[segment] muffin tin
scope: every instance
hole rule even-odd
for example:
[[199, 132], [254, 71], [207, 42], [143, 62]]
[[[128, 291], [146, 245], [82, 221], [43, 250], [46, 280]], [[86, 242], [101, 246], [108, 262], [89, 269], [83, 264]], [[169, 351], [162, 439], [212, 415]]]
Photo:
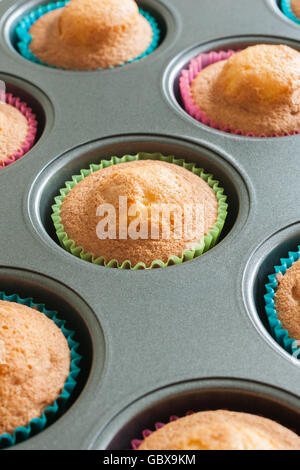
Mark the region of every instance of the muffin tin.
[[[167, 421], [170, 414], [184, 415], [186, 411], [222, 408], [253, 412], [274, 419], [300, 433], [300, 361], [287, 353], [271, 338], [264, 311], [264, 286], [274, 266], [300, 243], [299, 184], [300, 136], [262, 139], [226, 134], [205, 126], [189, 117], [181, 107], [178, 89], [178, 77], [181, 69], [196, 53], [244, 46], [262, 42], [287, 44], [300, 49], [300, 27], [285, 18], [274, 0], [201, 0], [145, 0], [137, 3], [158, 18], [162, 32], [162, 42], [158, 49], [144, 60], [117, 69], [92, 72], [71, 72], [53, 69], [26, 61], [16, 51], [15, 25], [29, 10], [47, 2], [2, 0], [0, 4], [0, 80], [6, 80], [7, 88], [28, 102], [37, 114], [39, 125], [37, 143], [27, 155], [0, 172], [1, 222], [0, 286], [2, 291], [32, 297], [58, 313], [76, 333], [83, 358], [78, 386], [65, 413], [45, 431], [14, 447], [20, 449], [129, 449], [131, 439], [140, 438], [142, 430], [153, 427], [155, 421]], [[80, 260], [66, 252], [58, 245], [50, 215], [54, 197], [71, 175], [101, 159], [140, 151], [173, 154], [195, 162], [220, 180], [228, 196], [229, 214], [219, 245], [200, 257], [178, 266], [148, 271], [123, 271], [96, 266]]]

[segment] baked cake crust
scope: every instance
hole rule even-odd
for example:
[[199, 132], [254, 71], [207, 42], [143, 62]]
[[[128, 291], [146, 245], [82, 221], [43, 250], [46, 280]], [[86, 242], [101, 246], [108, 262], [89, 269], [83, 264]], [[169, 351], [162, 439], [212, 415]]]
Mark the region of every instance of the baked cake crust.
[[278, 318], [281, 322], [282, 328], [287, 330], [291, 338], [300, 341], [300, 260], [298, 260], [288, 269], [284, 275], [281, 273], [276, 276], [278, 283], [278, 287], [275, 296], [275, 307]]
[[300, 0], [291, 0], [291, 8], [295, 16], [299, 19], [300, 19]]
[[26, 118], [18, 109], [11, 105], [6, 103], [0, 102], [0, 163], [10, 158], [21, 149], [27, 138], [29, 127], [28, 122]]
[[250, 414], [219, 410], [201, 412], [179, 419], [166, 425], [153, 433], [145, 439], [139, 447], [139, 450], [300, 450], [300, 438], [294, 433], [288, 429], [271, 420]]
[[[85, 253], [92, 253], [95, 258], [104, 257], [107, 263], [115, 258], [121, 263], [129, 259], [133, 265], [143, 261], [147, 266], [157, 259], [167, 262], [171, 255], [181, 256], [183, 251], [192, 248], [215, 225], [218, 215], [218, 201], [212, 188], [201, 178], [190, 171], [172, 163], [150, 160], [145, 160], [117, 164], [95, 172], [76, 184], [64, 199], [62, 204], [60, 213], [61, 221], [68, 238], [74, 241], [76, 246], [83, 248]], [[96, 216], [98, 207], [103, 204], [112, 204], [116, 209], [118, 217], [120, 196], [126, 197], [128, 202], [128, 208], [134, 204], [141, 210], [150, 208], [152, 204], [171, 204], [183, 209], [186, 203], [189, 207], [199, 204], [203, 204], [203, 223], [199, 229], [196, 239], [176, 238], [172, 228], [169, 239], [163, 239], [162, 235], [163, 221], [160, 226], [160, 236], [159, 240], [151, 239], [144, 239], [134, 240], [130, 238], [123, 240], [117, 235], [117, 239], [100, 240], [97, 235], [96, 228], [100, 218]], [[196, 229], [194, 217], [191, 232]], [[152, 222], [148, 211], [148, 223]], [[117, 216], [117, 227], [120, 220]]]
[[103, 0], [99, 2], [88, 0], [72, 0], [69, 4], [62, 8], [57, 9], [45, 14], [32, 25], [29, 32], [32, 36], [32, 40], [30, 44], [30, 49], [35, 56], [48, 65], [71, 70], [92, 70], [120, 65], [136, 58], [147, 50], [151, 43], [153, 35], [152, 29], [148, 21], [139, 13], [138, 8], [133, 0]]
[[229, 127], [233, 130], [242, 130], [244, 134], [251, 133], [268, 136], [290, 134], [300, 130], [300, 53], [290, 47], [277, 45], [260, 45], [250, 47], [232, 56], [227, 60], [215, 63], [203, 69], [194, 80], [191, 85], [191, 92], [195, 104], [212, 120], [223, 127]]
[[40, 417], [46, 407], [52, 405], [62, 391], [70, 370], [70, 352], [67, 341], [63, 334], [53, 321], [46, 317], [46, 315], [32, 308], [12, 302], [0, 301], [0, 435], [5, 433], [12, 434], [17, 427], [26, 426], [32, 419]]

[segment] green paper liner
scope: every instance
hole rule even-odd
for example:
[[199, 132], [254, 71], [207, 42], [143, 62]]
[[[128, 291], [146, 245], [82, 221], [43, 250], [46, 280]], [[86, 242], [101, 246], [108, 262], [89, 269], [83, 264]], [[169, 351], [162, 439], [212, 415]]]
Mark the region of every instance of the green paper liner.
[[[139, 153], [136, 155], [125, 155], [121, 158], [114, 156], [109, 160], [103, 160], [98, 164], [91, 164], [89, 168], [81, 170], [80, 175], [72, 175], [72, 181], [65, 182], [65, 188], [60, 189], [60, 196], [55, 197], [55, 203], [52, 207], [53, 212], [51, 217], [54, 223], [57, 236], [62, 247], [67, 251], [77, 257], [97, 265], [112, 268], [137, 270], [140, 269], [150, 269], [180, 264], [186, 261], [191, 260], [203, 254], [216, 245], [218, 241], [226, 219], [228, 206], [226, 202], [227, 198], [224, 194], [224, 189], [219, 186], [219, 182], [214, 178], [212, 174], [205, 173], [203, 168], [197, 168], [195, 163], [186, 163], [184, 159], [177, 159], [173, 156], [165, 156], [159, 153]], [[209, 230], [203, 239], [195, 245], [194, 249], [183, 251], [181, 258], [175, 255], [170, 256], [166, 263], [161, 260], [154, 260], [149, 267], [142, 261], [133, 266], [129, 259], [120, 264], [116, 259], [106, 261], [104, 257], [95, 258], [92, 253], [85, 253], [83, 247], [77, 246], [73, 240], [69, 239], [61, 221], [60, 212], [63, 201], [66, 196], [74, 187], [78, 183], [86, 177], [99, 170], [110, 166], [122, 163], [141, 160], [158, 160], [178, 165], [192, 172], [203, 179], [214, 191], [218, 201], [218, 218], [213, 228]]]
[[70, 371], [62, 391], [52, 405], [45, 408], [41, 416], [33, 419], [25, 426], [20, 426], [11, 434], [4, 434], [0, 435], [0, 449], [9, 447], [24, 441], [42, 431], [58, 417], [64, 410], [65, 406], [77, 384], [77, 378], [80, 371], [79, 364], [82, 358], [77, 351], [79, 343], [74, 340], [75, 332], [65, 328], [66, 321], [59, 319], [56, 311], [51, 311], [46, 309], [44, 304], [37, 303], [31, 298], [21, 298], [16, 294], [8, 295], [0, 291], [0, 300], [18, 303], [37, 310], [43, 313], [57, 325], [67, 340], [71, 356]]

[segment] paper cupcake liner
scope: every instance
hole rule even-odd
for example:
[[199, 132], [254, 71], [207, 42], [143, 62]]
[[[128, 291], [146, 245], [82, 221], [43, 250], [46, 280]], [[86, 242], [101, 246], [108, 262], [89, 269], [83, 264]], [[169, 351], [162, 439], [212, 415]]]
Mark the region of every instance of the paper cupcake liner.
[[[166, 267], [170, 265], [183, 263], [185, 261], [198, 257], [211, 248], [216, 244], [218, 240], [226, 219], [228, 206], [226, 202], [227, 198], [224, 194], [224, 189], [219, 186], [219, 181], [215, 180], [213, 175], [205, 173], [202, 168], [196, 168], [195, 163], [187, 163], [182, 159], [177, 159], [173, 156], [164, 156], [159, 153], [152, 154], [144, 153], [140, 153], [136, 155], [126, 155], [121, 158], [113, 157], [109, 161], [103, 160], [98, 164], [92, 164], [89, 169], [81, 170], [81, 174], [72, 176], [72, 181], [65, 182], [65, 188], [60, 190], [60, 195], [55, 198], [56, 204], [52, 206], [53, 212], [52, 217], [58, 238], [62, 247], [72, 254], [83, 260], [106, 267], [124, 269], [138, 270], [139, 269], [151, 269], [159, 267]], [[61, 207], [64, 199], [76, 184], [94, 172], [112, 165], [127, 162], [148, 159], [159, 160], [179, 165], [197, 175], [207, 182], [214, 191], [216, 195], [219, 205], [217, 222], [214, 226], [200, 242], [196, 244], [193, 250], [185, 250], [180, 257], [174, 255], [169, 257], [168, 261], [165, 263], [161, 260], [154, 260], [149, 268], [142, 261], [133, 266], [128, 259], [121, 264], [115, 259], [107, 261], [102, 257], [95, 258], [92, 253], [85, 253], [83, 248], [76, 246], [75, 242], [69, 239], [62, 224], [60, 214]]]
[[[142, 439], [134, 439], [131, 441], [131, 445], [133, 450], [138, 450], [139, 447], [145, 439], [156, 431], [160, 429], [166, 425], [167, 423], [160, 422], [156, 422], [154, 425], [155, 430], [151, 431], [153, 430], [146, 429], [142, 431]], [[169, 423], [176, 421], [181, 418], [176, 415], [174, 415], [169, 418]], [[194, 411], [188, 411], [185, 416], [188, 416], [194, 414]]]
[[[16, 152], [9, 158], [4, 159], [0, 164], [0, 169], [11, 164], [25, 155], [34, 145], [37, 132], [38, 123], [37, 123], [35, 114], [32, 113], [32, 109], [24, 102], [22, 102], [20, 98], [14, 96], [10, 93], [4, 95], [5, 102], [19, 110], [26, 118], [28, 122], [28, 131], [27, 136], [25, 141], [22, 145], [19, 151]], [[2, 94], [0, 98], [3, 98]]]
[[0, 435], [0, 449], [12, 446], [33, 436], [41, 431], [54, 420], [58, 413], [62, 412], [67, 402], [77, 383], [76, 379], [80, 371], [79, 365], [81, 358], [77, 351], [80, 344], [73, 339], [75, 332], [65, 328], [66, 321], [57, 318], [57, 312], [47, 310], [44, 304], [38, 304], [34, 302], [32, 298], [28, 298], [24, 299], [15, 294], [7, 296], [4, 292], [0, 292], [0, 300], [13, 302], [34, 308], [43, 313], [55, 323], [61, 330], [68, 342], [71, 354], [71, 358], [70, 373], [66, 381], [62, 392], [52, 405], [46, 408], [41, 416], [30, 421], [28, 425], [26, 426], [16, 428], [12, 435], [10, 434], [6, 434]]
[[269, 282], [265, 286], [267, 294], [264, 296], [265, 302], [265, 309], [273, 338], [288, 352], [300, 360], [300, 343], [290, 337], [288, 331], [282, 328], [281, 322], [278, 318], [275, 306], [275, 295], [277, 290], [278, 284], [276, 276], [279, 273], [285, 274], [288, 269], [300, 258], [300, 245], [298, 252], [288, 252], [289, 257], [281, 259], [281, 266], [274, 266], [275, 273], [268, 276]]
[[[62, 8], [68, 4], [70, 0], [66, 0], [53, 3], [42, 5], [38, 8], [32, 11], [19, 22], [16, 28], [16, 34], [19, 41], [18, 46], [19, 51], [22, 56], [29, 61], [53, 68], [59, 68], [43, 62], [31, 52], [29, 47], [32, 40], [32, 37], [29, 32], [32, 25], [40, 18], [47, 13], [57, 9]], [[152, 42], [145, 52], [134, 59], [127, 62], [121, 63], [117, 67], [112, 66], [107, 68], [112, 69], [126, 65], [137, 61], [151, 54], [158, 47], [161, 33], [158, 23], [155, 18], [146, 11], [140, 8], [139, 9], [140, 14], [149, 22], [153, 32]], [[60, 68], [64, 70], [66, 69]]]
[[[179, 82], [182, 100], [185, 111], [192, 117], [203, 124], [217, 130], [236, 135], [251, 137], [269, 138], [264, 134], [256, 135], [253, 133], [246, 133], [239, 129], [233, 129], [229, 126], [224, 126], [219, 123], [214, 122], [212, 119], [208, 117], [206, 113], [202, 111], [194, 101], [191, 92], [191, 85], [193, 81], [202, 70], [208, 66], [223, 60], [227, 60], [234, 54], [240, 52], [240, 50], [230, 50], [226, 51], [213, 51], [201, 54], [190, 61], [188, 68], [182, 70]], [[274, 134], [270, 137], [279, 137], [300, 134], [300, 130], [292, 133], [276, 134]]]
[[281, 0], [281, 7], [282, 11], [285, 15], [287, 17], [291, 20], [300, 25], [300, 19], [296, 17], [291, 7], [291, 0]]

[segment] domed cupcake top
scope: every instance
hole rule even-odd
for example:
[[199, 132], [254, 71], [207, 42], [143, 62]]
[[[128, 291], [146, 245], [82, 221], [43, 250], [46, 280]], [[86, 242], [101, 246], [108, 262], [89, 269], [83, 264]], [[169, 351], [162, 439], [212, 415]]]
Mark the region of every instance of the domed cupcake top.
[[223, 97], [227, 102], [241, 105], [254, 109], [261, 105], [266, 106], [272, 106], [278, 104], [287, 104], [299, 112], [300, 100], [300, 53], [290, 47], [282, 45], [278, 46], [274, 45], [256, 45], [248, 48], [238, 53], [233, 55], [227, 60], [218, 77], [215, 85], [220, 97]]
[[[204, 112], [205, 119], [211, 126], [232, 132], [258, 136], [277, 136], [288, 135], [300, 132], [300, 53], [288, 46], [260, 44], [232, 54], [228, 59], [218, 61], [202, 69], [191, 83], [189, 96], [193, 103], [192, 107], [187, 103], [188, 110], [194, 107], [198, 107], [200, 117]], [[185, 78], [182, 78], [182, 86], [185, 90]], [[183, 100], [187, 104], [186, 91]], [[200, 118], [203, 123], [204, 118]]]
[[276, 276], [278, 283], [278, 287], [275, 296], [275, 307], [278, 317], [282, 324], [282, 328], [288, 331], [290, 337], [300, 341], [300, 260], [298, 260], [288, 269], [284, 275], [280, 272]]
[[[95, 258], [104, 257], [107, 263], [115, 258], [121, 264], [128, 259], [133, 266], [142, 261], [148, 266], [155, 260], [166, 262], [171, 255], [181, 257], [184, 250], [192, 249], [216, 223], [218, 215], [218, 201], [214, 191], [203, 179], [182, 167], [162, 161], [144, 160], [118, 164], [94, 172], [75, 185], [64, 199], [60, 211], [61, 222], [69, 239], [73, 240], [76, 246], [82, 247], [85, 253], [92, 253]], [[100, 220], [98, 209], [108, 204], [116, 210], [116, 227], [115, 238], [99, 238], [97, 227]], [[135, 238], [130, 232], [130, 227], [138, 218], [147, 230], [142, 238]], [[160, 206], [170, 211], [169, 217], [156, 216], [155, 210]], [[188, 227], [187, 231], [177, 232], [177, 225], [184, 226], [185, 222]], [[203, 210], [198, 219], [192, 211], [198, 207]], [[186, 218], [185, 206], [191, 208], [191, 218]], [[175, 213], [179, 214], [179, 225], [177, 221]]]
[[74, 45], [91, 45], [100, 42], [112, 42], [126, 31], [129, 32], [132, 27], [139, 21], [139, 11], [137, 5], [134, 0], [99, 0], [95, 1], [87, 0], [73, 0], [62, 10], [59, 21], [59, 28], [62, 39]]
[[42, 313], [32, 308], [12, 302], [0, 301], [0, 430], [0, 434], [11, 433], [18, 427], [27, 425], [32, 419], [40, 417], [44, 409], [55, 402], [61, 392], [70, 370], [70, 352], [67, 341], [60, 329]]
[[300, 438], [291, 431], [273, 421], [257, 416], [248, 414], [219, 410], [217, 411], [208, 411], [196, 413], [177, 420], [168, 424], [154, 432], [143, 441], [138, 450], [300, 450]]
[[21, 149], [22, 145], [26, 142], [29, 126], [27, 119], [18, 109], [11, 105], [0, 101], [0, 163], [10, 158]]
[[134, 0], [72, 0], [62, 8], [57, 8], [43, 15], [31, 26], [29, 33], [32, 37], [29, 47], [31, 53], [44, 64], [74, 70], [92, 70], [120, 65], [135, 59], [147, 51], [152, 42], [153, 36], [152, 27], [145, 17], [141, 15]]

